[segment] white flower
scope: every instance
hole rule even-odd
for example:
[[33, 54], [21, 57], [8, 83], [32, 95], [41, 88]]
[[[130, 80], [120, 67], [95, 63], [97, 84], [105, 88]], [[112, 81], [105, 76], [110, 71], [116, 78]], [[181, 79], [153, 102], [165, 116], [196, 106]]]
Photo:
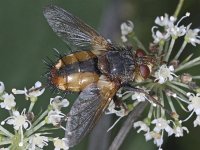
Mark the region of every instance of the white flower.
[[147, 132], [145, 135], [146, 142], [147, 141], [148, 141], [152, 139], [153, 137], [154, 141], [154, 145], [155, 144], [160, 148], [163, 143], [163, 136], [159, 133], [152, 131], [151, 132]]
[[34, 86], [28, 90], [25, 88], [23, 89], [25, 90], [20, 90], [12, 89], [12, 92], [15, 94], [25, 94], [25, 95], [27, 98], [34, 97], [34, 98], [39, 96], [43, 94], [45, 90], [44, 88], [41, 88], [42, 86], [41, 82], [37, 81], [35, 84], [35, 86]]
[[133, 31], [134, 25], [132, 21], [128, 20], [128, 21], [121, 24], [121, 34], [123, 35], [127, 35]]
[[121, 34], [122, 34], [121, 38], [123, 42], [127, 42], [127, 40], [126, 35], [127, 35], [133, 31], [134, 25], [132, 21], [128, 20], [128, 21], [121, 24]]
[[140, 127], [137, 131], [138, 134], [140, 131], [148, 132], [150, 129], [148, 125], [142, 121], [138, 121], [136, 122], [135, 122], [133, 126], [134, 126], [134, 128]]
[[177, 19], [172, 16], [170, 16], [170, 18], [168, 14], [165, 14], [165, 16], [156, 17], [155, 22], [157, 25], [162, 26], [166, 28], [168, 28], [168, 27], [173, 25], [176, 20]]
[[0, 82], [0, 94], [2, 94], [4, 92], [5, 88], [4, 83], [2, 82]]
[[185, 41], [188, 43], [190, 43], [194, 46], [196, 46], [196, 42], [198, 44], [200, 44], [200, 36], [198, 36], [198, 34], [200, 31], [200, 29], [196, 28], [196, 29], [191, 30], [193, 29], [188, 29], [188, 30], [185, 36]]
[[159, 82], [158, 83], [162, 84], [166, 82], [167, 80], [172, 81], [174, 77], [172, 76], [178, 77], [173, 73], [174, 69], [173, 66], [169, 66], [168, 68], [165, 64], [161, 66], [160, 66], [159, 70], [155, 72], [155, 77], [156, 79], [154, 80]]
[[112, 100], [109, 105], [107, 109], [108, 109], [108, 112], [104, 113], [107, 114], [113, 114], [113, 113], [117, 115], [118, 116], [122, 117], [127, 115], [128, 112], [122, 107], [120, 107], [120, 110], [116, 110], [115, 107], [115, 103], [112, 101], [114, 100]]
[[200, 117], [199, 114], [194, 122], [193, 121], [194, 127], [197, 127], [199, 125], [200, 127]]
[[154, 43], [158, 43], [162, 41], [165, 41], [169, 39], [170, 35], [168, 32], [161, 33], [161, 32], [157, 30], [155, 33], [154, 29], [158, 28], [155, 26], [153, 27], [152, 28], [152, 36], [154, 40]]
[[188, 29], [184, 26], [183, 25], [179, 27], [179, 23], [185, 18], [190, 16], [190, 13], [187, 12], [185, 15], [186, 16], [184, 16], [178, 21], [176, 25], [173, 24], [170, 26], [169, 27], [167, 30], [172, 37], [176, 39], [177, 37], [181, 37], [181, 36], [185, 35], [187, 30], [185, 29]]
[[2, 96], [4, 100], [5, 101], [0, 103], [1, 108], [6, 108], [4, 109], [10, 110], [16, 106], [16, 102], [15, 101], [14, 102], [15, 98], [12, 94], [7, 94], [7, 93]]
[[154, 129], [154, 131], [158, 133], [163, 130], [165, 130], [168, 134], [168, 136], [172, 135], [174, 133], [173, 129], [169, 126], [169, 121], [166, 120], [162, 118], [157, 118], [159, 119], [155, 119], [152, 121], [153, 122], [151, 123], [156, 125]]
[[125, 35], [123, 35], [121, 36], [122, 42], [126, 43], [124, 42], [128, 42], [126, 41], [128, 40]]
[[50, 104], [53, 108], [55, 110], [59, 110], [63, 107], [65, 107], [69, 106], [69, 101], [66, 99], [62, 99], [62, 97], [61, 96], [57, 96], [54, 98], [50, 98]]
[[[136, 92], [135, 91], [133, 95], [132, 93], [132, 100], [137, 100], [139, 102], [145, 101], [147, 98], [144, 93]], [[145, 92], [148, 93], [149, 93], [149, 89], [148, 91], [145, 87], [139, 88], [141, 87], [135, 87], [141, 89]]]
[[54, 138], [53, 141], [55, 148], [54, 150], [58, 150], [63, 149], [64, 150], [68, 150], [69, 148], [66, 143], [67, 143], [67, 139], [65, 138], [60, 139], [58, 138]]
[[0, 123], [3, 125], [6, 123], [10, 125], [13, 125], [15, 130], [18, 130], [22, 128], [23, 126], [23, 128], [28, 130], [29, 128], [30, 130], [31, 124], [29, 120], [28, 120], [26, 115], [25, 113], [25, 109], [24, 109], [21, 114], [17, 111], [15, 111], [13, 112], [13, 116], [9, 117]]
[[52, 110], [50, 111], [49, 112], [47, 118], [47, 123], [52, 124], [55, 126], [60, 124], [61, 120], [61, 119], [65, 117], [65, 114], [64, 114], [58, 110]]
[[170, 35], [174, 38], [180, 37], [186, 34], [186, 27], [182, 25], [183, 26], [178, 27], [177, 25], [173, 26], [175, 25], [172, 26], [167, 29], [167, 30]]
[[175, 138], [176, 137], [182, 137], [183, 135], [184, 129], [188, 134], [189, 132], [189, 131], [186, 127], [180, 126], [176, 126], [174, 129]]
[[188, 106], [189, 111], [193, 111], [192, 110], [198, 115], [200, 115], [200, 93], [197, 93], [196, 96], [192, 93], [187, 93], [187, 95], [189, 98], [190, 104]]
[[43, 148], [43, 147], [48, 145], [48, 137], [42, 136], [39, 135], [41, 134], [34, 134], [34, 135], [30, 137], [29, 141], [30, 145], [29, 150], [34, 150], [38, 148]]

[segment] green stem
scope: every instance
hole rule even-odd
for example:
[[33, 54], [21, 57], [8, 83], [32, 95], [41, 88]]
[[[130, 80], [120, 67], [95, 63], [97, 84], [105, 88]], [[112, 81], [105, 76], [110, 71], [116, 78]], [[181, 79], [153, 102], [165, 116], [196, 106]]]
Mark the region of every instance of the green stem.
[[178, 82], [174, 81], [170, 83], [172, 83], [172, 84], [180, 86], [184, 88], [191, 89], [189, 86], [183, 83]]
[[135, 41], [138, 47], [142, 49], [147, 53], [148, 53], [146, 49], [142, 43], [137, 37], [136, 34], [133, 38]]
[[38, 124], [38, 125], [33, 128], [32, 128], [25, 133], [25, 136], [28, 137], [36, 131], [40, 129], [40, 128], [46, 124], [46, 121], [44, 119], [43, 121]]
[[4, 140], [0, 142], [1, 147], [3, 145], [11, 144], [11, 140], [9, 139], [5, 140], [4, 138]]
[[183, 69], [185, 69], [189, 67], [194, 67], [194, 66], [199, 64], [200, 62], [200, 57], [198, 57], [182, 65], [175, 69], [175, 72], [177, 72]]
[[[159, 93], [161, 105], [164, 106], [164, 98], [163, 93], [161, 89], [159, 89]], [[163, 109], [161, 109], [161, 117], [165, 117], [165, 110]]]
[[2, 131], [5, 135], [9, 137], [13, 137], [14, 135], [10, 132], [4, 128], [0, 125], [0, 131]]
[[200, 79], [200, 76], [192, 76], [192, 79]]
[[179, 2], [176, 8], [173, 16], [177, 18], [183, 5], [184, 1], [185, 0], [179, 0]]
[[187, 43], [188, 42], [184, 41], [180, 49], [174, 58], [176, 60], [177, 60], [183, 51], [185, 47], [187, 44]]
[[170, 96], [166, 96], [170, 107], [172, 111], [172, 112], [176, 112], [175, 108], [172, 101]]
[[31, 125], [34, 127], [36, 125], [48, 114], [49, 110], [48, 109], [46, 110], [41, 114], [39, 118], [38, 117], [36, 121], [33, 121], [35, 122]]
[[30, 104], [28, 112], [31, 112], [34, 106], [35, 102], [31, 102], [31, 104]]
[[169, 62], [168, 61], [169, 58], [175, 43], [175, 40], [177, 39], [173, 38], [172, 38], [169, 49], [165, 58], [165, 61]]

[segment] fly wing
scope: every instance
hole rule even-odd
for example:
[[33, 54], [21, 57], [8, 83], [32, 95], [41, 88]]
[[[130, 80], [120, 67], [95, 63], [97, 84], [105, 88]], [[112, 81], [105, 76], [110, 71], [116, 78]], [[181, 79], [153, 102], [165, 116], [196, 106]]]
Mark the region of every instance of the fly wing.
[[108, 50], [111, 46], [111, 44], [100, 35], [92, 28], [79, 19], [63, 9], [59, 7], [51, 5], [45, 8], [43, 13], [49, 24], [53, 30], [57, 35], [63, 39], [63, 41], [82, 50], [92, 50], [90, 49], [97, 50]]
[[72, 147], [81, 141], [81, 140], [94, 126], [101, 116], [104, 111], [105, 110], [112, 99], [112, 98], [116, 93], [118, 89], [114, 82], [108, 81], [103, 75], [98, 82], [99, 83], [94, 83], [89, 85], [82, 91], [77, 99], [74, 103], [68, 115], [68, 118], [66, 126], [66, 132], [65, 137], [67, 140], [67, 146]]

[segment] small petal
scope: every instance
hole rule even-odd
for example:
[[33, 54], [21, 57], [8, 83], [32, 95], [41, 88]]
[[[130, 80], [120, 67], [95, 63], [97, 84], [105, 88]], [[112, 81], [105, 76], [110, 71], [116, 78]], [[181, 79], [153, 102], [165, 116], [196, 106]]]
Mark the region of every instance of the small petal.
[[4, 83], [2, 82], [0, 82], [0, 94], [2, 94], [4, 92], [5, 88]]

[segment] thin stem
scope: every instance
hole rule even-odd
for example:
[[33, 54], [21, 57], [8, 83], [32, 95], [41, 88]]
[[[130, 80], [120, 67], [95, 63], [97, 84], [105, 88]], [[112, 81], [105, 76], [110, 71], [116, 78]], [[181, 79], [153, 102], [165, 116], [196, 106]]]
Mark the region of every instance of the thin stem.
[[192, 79], [200, 79], [200, 76], [192, 76]]
[[174, 58], [176, 60], [177, 60], [183, 51], [185, 47], [187, 44], [187, 43], [188, 42], [184, 41], [180, 49]]
[[31, 102], [31, 104], [30, 104], [28, 112], [31, 112], [34, 106], [35, 102]]
[[138, 47], [142, 49], [147, 53], [148, 53], [146, 49], [142, 43], [137, 37], [134, 33], [133, 39], [135, 40], [135, 41]]
[[33, 121], [35, 122], [31, 125], [34, 127], [36, 125], [48, 114], [49, 110], [48, 109], [46, 110], [41, 114], [39, 118], [38, 117], [36, 121]]
[[172, 84], [180, 86], [184, 88], [190, 89], [191, 88], [187, 85], [186, 84], [174, 81], [170, 83], [172, 83]]
[[170, 96], [166, 96], [170, 107], [172, 111], [172, 112], [176, 112], [175, 108], [172, 101]]
[[123, 142], [125, 138], [129, 132], [133, 125], [133, 124], [138, 118], [144, 110], [147, 105], [148, 102], [146, 101], [144, 102], [143, 102], [137, 105], [132, 112], [131, 112], [121, 128], [117, 135], [113, 141], [110, 147], [109, 146], [109, 150], [118, 150]]
[[150, 105], [150, 109], [148, 114], [148, 118], [151, 119], [152, 118], [154, 106], [152, 105]]
[[2, 131], [5, 135], [9, 137], [13, 137], [14, 135], [10, 132], [4, 128], [0, 125], [0, 131]]
[[38, 125], [33, 128], [32, 128], [25, 133], [26, 138], [27, 137], [34, 133], [34, 132], [38, 130], [43, 126], [46, 124], [45, 120], [41, 122], [38, 124]]
[[3, 139], [0, 143], [1, 147], [3, 145], [11, 144], [11, 140], [9, 139]]
[[183, 5], [184, 1], [185, 0], [179, 0], [179, 2], [176, 8], [173, 16], [177, 18]]
[[165, 61], [168, 61], [169, 58], [175, 43], [175, 38], [172, 38], [169, 49], [165, 58]]
[[[163, 105], [164, 107], [164, 98], [163, 93], [161, 89], [159, 89], [159, 94], [162, 107]], [[163, 109], [161, 109], [161, 117], [165, 117], [165, 110]]]
[[200, 61], [200, 57], [198, 57], [182, 65], [175, 69], [175, 72], [177, 72], [181, 70], [185, 69], [189, 67], [194, 67], [192, 66], [198, 65], [199, 61]]
[[[167, 82], [167, 84], [170, 88], [171, 86], [171, 89], [175, 90], [183, 94], [184, 95], [186, 95], [186, 92], [180, 88], [176, 86], [169, 82]], [[175, 93], [176, 93], [176, 92], [175, 91]]]

